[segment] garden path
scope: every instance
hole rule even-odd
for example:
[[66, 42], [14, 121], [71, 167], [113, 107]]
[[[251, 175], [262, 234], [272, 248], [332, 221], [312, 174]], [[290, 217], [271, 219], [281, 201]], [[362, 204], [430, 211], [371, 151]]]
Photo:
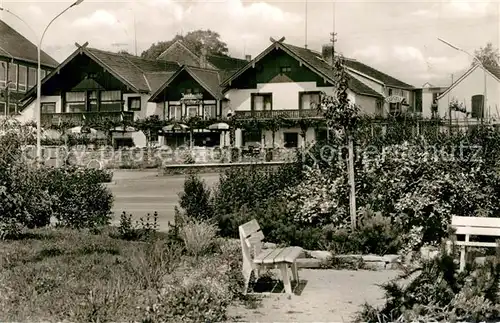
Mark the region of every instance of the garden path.
[[399, 271], [375, 271], [361, 270], [357, 271], [343, 270], [324, 270], [304, 269], [299, 272], [301, 281], [306, 279], [307, 283], [301, 295], [293, 295], [290, 300], [285, 294], [273, 294], [264, 296], [261, 306], [255, 309], [233, 306], [229, 310], [229, 315], [234, 318], [230, 321], [245, 322], [352, 322], [354, 316], [363, 303], [367, 302], [372, 305], [383, 305], [383, 291], [378, 285], [389, 281], [398, 275]]

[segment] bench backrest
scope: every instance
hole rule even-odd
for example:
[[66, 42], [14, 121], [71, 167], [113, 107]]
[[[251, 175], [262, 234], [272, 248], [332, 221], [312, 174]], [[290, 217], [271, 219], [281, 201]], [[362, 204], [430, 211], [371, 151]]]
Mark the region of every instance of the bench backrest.
[[239, 232], [241, 243], [242, 248], [243, 256], [252, 258], [252, 253], [254, 257], [258, 253], [262, 250], [263, 239], [264, 241], [264, 235], [257, 221], [254, 219], [244, 224], [239, 226]]
[[455, 234], [464, 235], [493, 236], [500, 236], [500, 218], [478, 217], [473, 217], [453, 216], [451, 226], [456, 230]]

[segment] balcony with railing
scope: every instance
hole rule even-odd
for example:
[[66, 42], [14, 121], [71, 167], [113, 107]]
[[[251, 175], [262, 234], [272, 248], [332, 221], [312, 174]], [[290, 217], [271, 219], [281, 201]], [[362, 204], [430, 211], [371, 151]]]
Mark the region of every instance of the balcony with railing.
[[306, 109], [300, 110], [297, 109], [293, 110], [278, 110], [258, 111], [252, 110], [254, 111], [235, 111], [235, 117], [244, 119], [248, 118], [269, 119], [277, 117], [289, 118], [289, 119], [312, 118], [322, 118], [323, 116], [322, 112], [315, 109]]
[[127, 111], [118, 111], [116, 112], [83, 112], [61, 113], [42, 113], [41, 118], [41, 123], [46, 126], [55, 125], [62, 123], [83, 124], [86, 122], [98, 122], [102, 120], [109, 120], [115, 122], [122, 122], [120, 121], [130, 122], [134, 120], [134, 113]]

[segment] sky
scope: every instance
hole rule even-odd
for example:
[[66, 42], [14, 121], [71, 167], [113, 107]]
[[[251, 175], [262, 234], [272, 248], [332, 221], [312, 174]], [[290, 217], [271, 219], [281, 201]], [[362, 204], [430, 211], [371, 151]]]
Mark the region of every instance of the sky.
[[[239, 0], [184, 0], [141, 0], [129, 1], [109, 0], [105, 1], [85, 0], [81, 4], [72, 8], [54, 22], [47, 31], [42, 44], [42, 49], [61, 62], [76, 49], [75, 42], [82, 44], [88, 41], [90, 47], [113, 51], [124, 50], [139, 54], [153, 43], [170, 39], [174, 36], [198, 29], [210, 29], [218, 32], [226, 43], [232, 56], [243, 58], [245, 54], [256, 56], [270, 44], [270, 37], [278, 39], [284, 36], [286, 42], [300, 46], [307, 44], [310, 49], [321, 51], [321, 46], [329, 41], [332, 30], [337, 31], [336, 49], [347, 57], [354, 58], [410, 84], [419, 87], [428, 82], [435, 85], [447, 86], [471, 64], [472, 58], [465, 53], [453, 49], [436, 39], [439, 37], [470, 53], [490, 42], [499, 48], [500, 36], [500, 0], [468, 1], [451, 0], [443, 1], [344, 1], [318, 0], [314, 1], [292, 0], [245, 1]], [[44, 1], [0, 0], [3, 7], [15, 13], [28, 23], [30, 28], [9, 13], [1, 13], [1, 18], [31, 40], [35, 42], [49, 21], [73, 2], [66, 0]]]

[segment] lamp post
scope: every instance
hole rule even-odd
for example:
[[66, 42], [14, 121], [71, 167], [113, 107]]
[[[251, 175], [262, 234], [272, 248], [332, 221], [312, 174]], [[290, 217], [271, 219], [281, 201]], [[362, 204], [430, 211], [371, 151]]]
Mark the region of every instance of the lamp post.
[[[483, 94], [484, 98], [483, 99], [483, 104], [481, 116], [481, 123], [483, 123], [484, 114], [486, 109], [487, 97], [487, 73], [486, 69], [481, 61], [477, 56], [472, 54], [467, 51], [452, 44], [440, 38], [437, 38], [439, 41], [454, 49], [458, 51], [460, 51], [468, 55], [472, 58], [477, 61], [478, 64], [482, 67], [484, 74], [484, 85]], [[488, 119], [490, 116], [490, 112], [488, 107]]]
[[[44, 36], [51, 24], [58, 18], [70, 9], [82, 3], [85, 0], [77, 0], [62, 11], [51, 20], [45, 28], [41, 36], [38, 40], [37, 51], [37, 87], [36, 114], [37, 136], [37, 156], [38, 160], [41, 160], [41, 47]], [[26, 25], [29, 29], [33, 31], [35, 35], [37, 34], [29, 25], [27, 22], [18, 15], [7, 9], [1, 7], [0, 10], [8, 13], [12, 15], [18, 19]]]

